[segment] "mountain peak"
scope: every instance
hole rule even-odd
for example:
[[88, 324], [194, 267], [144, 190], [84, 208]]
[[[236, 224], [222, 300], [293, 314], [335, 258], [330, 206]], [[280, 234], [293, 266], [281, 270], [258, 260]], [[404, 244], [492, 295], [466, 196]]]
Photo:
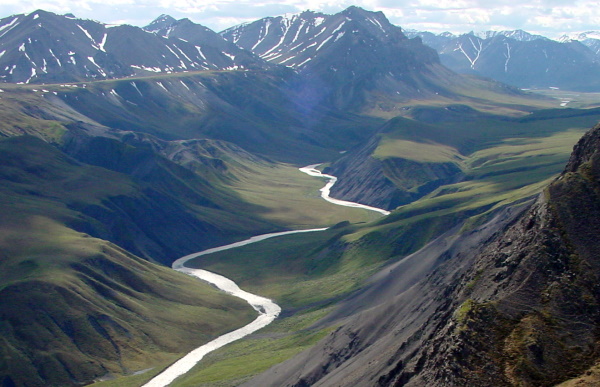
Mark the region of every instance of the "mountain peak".
[[355, 13], [364, 14], [369, 13], [373, 13], [358, 6], [352, 5], [350, 6], [341, 12], [342, 14]]
[[580, 41], [584, 41], [590, 39], [600, 40], [600, 31], [585, 31], [587, 32], [570, 33], [562, 35], [561, 37], [557, 39], [558, 41], [562, 42], [575, 40]]
[[389, 22], [384, 14], [380, 11], [376, 12], [372, 11], [369, 11], [357, 6], [351, 6], [339, 13], [351, 19], [366, 19], [370, 20], [375, 19], [381, 22], [385, 21], [386, 25]]
[[170, 22], [171, 23], [176, 21], [176, 19], [169, 15], [165, 14], [162, 14], [151, 23], [168, 22]]
[[564, 173], [577, 171], [580, 166], [590, 161], [591, 158], [599, 152], [600, 148], [600, 123], [591, 130], [586, 133], [573, 148], [573, 151], [565, 169]]
[[27, 15], [23, 14], [0, 19], [2, 55], [0, 55], [0, 82], [23, 83], [52, 83], [117, 78], [138, 74], [203, 70], [227, 70], [257, 68], [270, 68], [268, 64], [223, 39], [213, 31], [184, 19], [178, 21], [167, 15], [162, 15], [152, 22], [151, 27], [145, 30], [138, 27], [125, 25], [111, 28], [100, 22], [38, 10]]
[[315, 87], [320, 90], [314, 95], [323, 93], [330, 103], [338, 108], [352, 104], [358, 105], [366, 98], [362, 88], [367, 84], [374, 85], [380, 82], [398, 96], [400, 88], [405, 92], [407, 88], [416, 89], [404, 84], [405, 80], [413, 76], [417, 78], [421, 77], [426, 67], [436, 66], [439, 62], [437, 55], [432, 49], [423, 45], [420, 41], [407, 39], [400, 27], [392, 25], [382, 12], [370, 12], [356, 6], [352, 6], [343, 11], [333, 15], [309, 13], [303, 13], [291, 18], [267, 18], [248, 24], [232, 28], [221, 33], [224, 38], [252, 52], [267, 61], [293, 68], [301, 75], [306, 77], [309, 87]]
[[[36, 17], [36, 15], [46, 15], [51, 14], [50, 12], [40, 9], [38, 9], [26, 15], [29, 16]], [[71, 14], [68, 14], [72, 17], [75, 18], [75, 16]], [[65, 16], [67, 16], [66, 14]]]
[[370, 11], [360, 7], [352, 5], [340, 12], [341, 14], [348, 15], [355, 15], [370, 16], [375, 14], [380, 15], [384, 15], [383, 12], [379, 11]]
[[177, 22], [177, 20], [169, 15], [165, 14], [163, 14], [151, 22], [148, 26], [144, 28], [152, 30], [164, 28], [169, 26]]
[[456, 35], [448, 31], [442, 33], [440, 33], [439, 36], [444, 37], [452, 38], [456, 37]]
[[530, 41], [542, 39], [543, 40], [547, 40], [547, 38], [539, 35], [535, 35], [520, 29], [515, 30], [491, 31], [486, 31], [472, 34], [480, 38], [485, 39], [490, 39], [498, 36], [502, 36], [513, 39], [519, 41]]

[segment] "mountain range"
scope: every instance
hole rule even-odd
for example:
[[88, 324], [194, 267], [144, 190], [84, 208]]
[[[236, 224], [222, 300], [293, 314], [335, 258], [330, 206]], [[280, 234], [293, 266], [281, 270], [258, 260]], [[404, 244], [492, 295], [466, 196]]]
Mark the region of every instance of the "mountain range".
[[436, 49], [442, 63], [457, 72], [475, 74], [491, 78], [521, 88], [562, 88], [570, 90], [594, 91], [599, 89], [600, 67], [598, 53], [599, 41], [594, 33], [582, 34], [574, 39], [564, 37], [556, 41], [537, 35], [533, 35], [521, 30], [514, 31], [490, 31], [478, 34], [472, 33], [457, 35], [446, 33], [437, 35], [427, 32], [409, 31], [408, 36], [420, 36], [424, 43]]
[[[415, 66], [432, 66], [439, 62], [437, 58], [410, 39], [417, 36], [438, 52], [442, 64], [457, 72], [478, 74], [522, 88], [556, 87], [581, 90], [596, 90], [598, 86], [598, 34], [593, 31], [570, 36], [565, 34], [557, 41], [522, 31], [491, 31], [458, 35], [448, 33], [438, 34], [401, 29], [390, 24], [383, 14], [367, 12], [357, 7], [351, 7], [335, 16], [307, 11], [297, 15], [268, 18], [230, 28], [218, 34], [187, 19], [176, 20], [168, 15], [161, 16], [144, 28], [122, 25], [113, 26], [90, 20], [78, 19], [71, 15], [58, 15], [39, 10], [26, 15], [14, 15], [0, 20], [0, 80], [15, 83], [45, 83], [108, 79], [139, 75], [205, 70], [250, 69], [268, 69], [279, 64], [296, 70], [310, 80], [309, 84], [321, 83], [329, 91], [324, 98], [345, 107], [357, 93], [354, 84], [390, 83], [405, 94], [421, 82]], [[355, 61], [366, 57], [393, 58], [388, 61]], [[386, 73], [388, 69], [393, 79], [383, 79], [373, 73]], [[392, 66], [400, 57], [404, 67]], [[412, 63], [405, 62], [409, 56], [415, 56]], [[308, 86], [308, 94], [315, 88]], [[357, 72], [364, 74], [355, 78]]]
[[[597, 102], [580, 109], [560, 108], [557, 100], [519, 89], [554, 86], [594, 90], [598, 85], [597, 58], [591, 50], [593, 33], [560, 43], [518, 30], [461, 35], [417, 33], [391, 24], [383, 13], [352, 7], [333, 15], [307, 11], [296, 15], [265, 18], [217, 33], [191, 21], [162, 15], [146, 27], [114, 26], [41, 10], [0, 19], [0, 383], [4, 386], [141, 385], [189, 350], [252, 320], [257, 314], [249, 305], [165, 267], [181, 256], [266, 233], [291, 229], [329, 227], [326, 231], [277, 238], [192, 260], [189, 264], [225, 275], [249, 291], [274, 299], [284, 310], [271, 327], [212, 355], [173, 385], [551, 385], [576, 377], [595, 380], [598, 336], [597, 241], [599, 127], [586, 134], [572, 152], [572, 145], [600, 120]], [[321, 180], [300, 173], [299, 167], [320, 162], [318, 168], [339, 178], [330, 195], [392, 211], [385, 217], [359, 209], [334, 206], [320, 198]]]
[[229, 45], [215, 34], [216, 39], [202, 39], [202, 44], [195, 44], [176, 37], [164, 37], [137, 27], [126, 25], [113, 26], [90, 20], [84, 20], [65, 15], [59, 15], [39, 10], [26, 15], [16, 15], [0, 19], [0, 77], [4, 82], [21, 83], [48, 83], [108, 79], [143, 74], [167, 73], [197, 70], [251, 68], [260, 69], [269, 67], [266, 63], [233, 45]]

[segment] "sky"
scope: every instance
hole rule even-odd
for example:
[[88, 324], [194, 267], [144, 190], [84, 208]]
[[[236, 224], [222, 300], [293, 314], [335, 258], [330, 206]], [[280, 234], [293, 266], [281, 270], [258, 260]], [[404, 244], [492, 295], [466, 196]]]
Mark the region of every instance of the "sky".
[[162, 14], [168, 14], [178, 19], [186, 18], [206, 26], [218, 32], [232, 26], [270, 16], [276, 16], [308, 10], [330, 14], [336, 13], [352, 5], [358, 6], [371, 11], [382, 11], [392, 23], [406, 29], [414, 29], [422, 31], [464, 33], [471, 31], [504, 30], [520, 29], [552, 38], [568, 33], [600, 30], [600, 1], [583, 0], [472, 0], [329, 0], [0, 0], [0, 19], [13, 14], [26, 13], [41, 9], [60, 14], [71, 13], [80, 18], [97, 20], [109, 24], [130, 24], [143, 27]]

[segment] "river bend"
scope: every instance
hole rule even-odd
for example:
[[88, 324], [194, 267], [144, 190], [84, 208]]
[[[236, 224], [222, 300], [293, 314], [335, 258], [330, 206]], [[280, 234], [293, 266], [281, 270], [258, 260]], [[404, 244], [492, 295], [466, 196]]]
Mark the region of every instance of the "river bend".
[[[192, 368], [206, 355], [215, 350], [240, 339], [268, 325], [277, 318], [282, 309], [271, 300], [245, 291], [239, 288], [235, 282], [223, 276], [205, 270], [191, 268], [184, 265], [187, 261], [201, 256], [239, 247], [271, 238], [287, 235], [301, 233], [323, 231], [328, 228], [314, 228], [316, 229], [296, 230], [258, 235], [245, 240], [187, 255], [176, 260], [172, 265], [173, 269], [200, 279], [231, 295], [244, 299], [259, 313], [258, 317], [248, 325], [223, 335], [195, 349], [180, 359], [149, 381], [142, 387], [162, 387], [167, 386], [180, 376], [186, 373]], [[322, 199], [337, 205], [366, 209], [388, 215], [389, 211], [357, 203], [335, 199], [329, 196], [331, 188], [337, 181], [337, 177], [321, 173], [316, 167], [321, 164], [316, 164], [301, 168], [300, 171], [312, 176], [324, 177], [328, 179], [327, 185], [320, 189]]]

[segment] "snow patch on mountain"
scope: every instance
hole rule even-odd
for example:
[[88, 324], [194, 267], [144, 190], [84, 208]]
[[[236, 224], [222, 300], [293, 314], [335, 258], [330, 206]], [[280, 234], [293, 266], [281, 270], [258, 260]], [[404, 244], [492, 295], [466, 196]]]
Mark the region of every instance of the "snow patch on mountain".
[[5, 25], [0, 27], [0, 37], [4, 36], [7, 33], [18, 25], [17, 21], [19, 20], [19, 17], [15, 17], [12, 21]]

